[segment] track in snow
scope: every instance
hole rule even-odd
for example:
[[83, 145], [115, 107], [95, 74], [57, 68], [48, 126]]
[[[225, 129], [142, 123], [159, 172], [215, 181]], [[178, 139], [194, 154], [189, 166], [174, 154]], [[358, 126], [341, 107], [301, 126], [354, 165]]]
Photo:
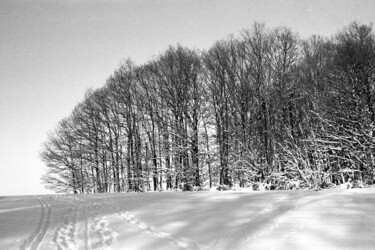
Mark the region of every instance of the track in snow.
[[176, 246], [183, 249], [194, 249], [199, 250], [200, 248], [199, 246], [187, 238], [183, 238], [175, 237], [172, 235], [168, 233], [160, 231], [155, 228], [150, 226], [136, 218], [136, 216], [130, 212], [128, 211], [123, 211], [119, 204], [111, 200], [106, 200], [106, 204], [110, 205], [110, 206], [114, 207], [117, 212], [126, 223], [131, 226], [136, 227], [145, 234], [153, 236], [160, 239], [165, 239], [171, 242]]
[[107, 248], [112, 245], [114, 241], [118, 234], [118, 233], [110, 228], [107, 220], [107, 216], [104, 214], [102, 212], [104, 208], [103, 204], [107, 204], [100, 201], [95, 201], [90, 204], [93, 209], [93, 213], [91, 217], [91, 225], [90, 229], [94, 230], [97, 236], [95, 241], [91, 245], [92, 249], [100, 249]]
[[25, 241], [22, 247], [20, 248], [27, 250], [36, 250], [43, 239], [44, 235], [45, 235], [50, 223], [51, 215], [51, 210], [52, 210], [48, 203], [41, 197], [37, 198], [41, 206], [41, 215], [37, 228]]
[[70, 206], [68, 212], [63, 215], [63, 224], [56, 228], [54, 235], [53, 240], [56, 245], [58, 250], [63, 250], [76, 249], [77, 241], [76, 243], [77, 234], [77, 230], [76, 226], [77, 222], [77, 218], [79, 214], [79, 208], [75, 198], [74, 200], [74, 196], [73, 199], [71, 198], [66, 201], [69, 205]]

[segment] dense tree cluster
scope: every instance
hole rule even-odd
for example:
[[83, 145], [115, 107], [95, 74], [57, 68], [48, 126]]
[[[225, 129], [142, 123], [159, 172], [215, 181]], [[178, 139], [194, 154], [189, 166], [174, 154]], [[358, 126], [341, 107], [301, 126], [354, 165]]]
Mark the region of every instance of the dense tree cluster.
[[262, 24], [255, 23], [251, 29], [243, 31], [238, 38], [231, 37], [217, 42], [207, 51], [199, 52], [182, 46], [170, 47], [155, 59], [141, 66], [136, 66], [129, 60], [123, 63], [109, 78], [103, 88], [87, 91], [83, 101], [77, 105], [70, 116], [62, 120], [54, 131], [50, 133], [41, 151], [41, 157], [49, 169], [42, 179], [48, 187], [58, 192], [86, 193], [161, 190], [176, 189], [191, 190], [206, 187], [256, 186], [277, 189], [286, 189], [295, 186], [312, 188], [329, 186], [337, 184], [371, 185], [374, 181], [375, 127], [375, 35], [371, 26], [352, 23], [330, 40], [316, 35], [304, 41], [286, 27], [268, 29]]

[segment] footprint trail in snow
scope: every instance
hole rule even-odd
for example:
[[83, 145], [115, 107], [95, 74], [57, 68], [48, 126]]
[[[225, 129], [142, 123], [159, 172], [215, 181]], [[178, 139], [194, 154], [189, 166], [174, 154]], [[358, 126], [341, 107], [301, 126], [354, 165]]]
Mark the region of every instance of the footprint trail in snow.
[[64, 250], [75, 249], [77, 248], [77, 244], [76, 240], [77, 236], [77, 220], [79, 213], [80, 208], [78, 204], [78, 199], [74, 197], [70, 197], [65, 201], [71, 205], [67, 213], [63, 215], [63, 224], [56, 229], [54, 235], [53, 241], [54, 241], [56, 245], [58, 250]]
[[164, 239], [168, 240], [180, 248], [185, 249], [200, 249], [199, 246], [192, 242], [188, 239], [186, 238], [175, 237], [172, 235], [168, 233], [160, 231], [157, 230], [143, 222], [137, 219], [135, 215], [128, 211], [122, 211], [121, 207], [116, 202], [107, 200], [107, 204], [111, 204], [117, 211], [118, 213], [123, 219], [127, 224], [138, 228], [139, 229], [144, 233], [155, 237], [157, 238]]
[[93, 241], [91, 245], [92, 249], [103, 249], [108, 248], [111, 246], [115, 239], [118, 235], [118, 233], [110, 228], [108, 223], [107, 216], [102, 214], [103, 206], [103, 204], [98, 202], [93, 202], [92, 205], [94, 212], [91, 221], [91, 225], [90, 229], [91, 229], [95, 232], [97, 236], [99, 236], [97, 240], [91, 240]]

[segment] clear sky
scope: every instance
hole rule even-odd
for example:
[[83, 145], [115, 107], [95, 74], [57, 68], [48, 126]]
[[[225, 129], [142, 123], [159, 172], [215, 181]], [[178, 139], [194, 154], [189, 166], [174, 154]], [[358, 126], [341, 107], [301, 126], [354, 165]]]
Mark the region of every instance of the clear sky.
[[231, 34], [238, 34], [243, 28], [250, 27], [254, 21], [265, 22], [268, 27], [287, 26], [304, 37], [316, 34], [330, 36], [346, 25], [355, 20], [368, 25], [375, 20], [375, 0], [369, 0], [194, 0], [32, 0], [0, 0], [0, 195], [41, 194], [47, 192], [39, 180], [45, 168], [38, 156], [39, 151], [48, 131], [53, 129], [59, 120], [69, 115], [74, 106], [82, 99], [86, 89], [90, 87], [99, 88], [122, 60], [129, 57], [140, 65], [166, 49], [168, 45], [182, 44], [193, 48], [206, 49], [214, 42]]

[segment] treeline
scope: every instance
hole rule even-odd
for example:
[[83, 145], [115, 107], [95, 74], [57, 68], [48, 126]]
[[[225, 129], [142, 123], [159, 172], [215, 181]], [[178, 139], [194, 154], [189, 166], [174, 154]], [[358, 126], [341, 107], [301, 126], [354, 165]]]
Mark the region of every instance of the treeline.
[[135, 65], [129, 60], [120, 65], [108, 79], [103, 88], [87, 91], [83, 101], [75, 107], [71, 115], [61, 121], [45, 142], [40, 154], [49, 171], [42, 178], [47, 187], [57, 192], [88, 193], [182, 189], [193, 190], [215, 186], [228, 187], [266, 186], [273, 189], [284, 189], [296, 186], [309, 188], [324, 187], [343, 183], [370, 184], [374, 183], [375, 113], [375, 35], [371, 26], [354, 23], [343, 29], [331, 39], [315, 36], [303, 41], [287, 27], [268, 29], [262, 24], [255, 23], [251, 29], [243, 31], [239, 37], [231, 37], [217, 42], [207, 51], [201, 52], [181, 46], [170, 47], [155, 59], [141, 66]]

